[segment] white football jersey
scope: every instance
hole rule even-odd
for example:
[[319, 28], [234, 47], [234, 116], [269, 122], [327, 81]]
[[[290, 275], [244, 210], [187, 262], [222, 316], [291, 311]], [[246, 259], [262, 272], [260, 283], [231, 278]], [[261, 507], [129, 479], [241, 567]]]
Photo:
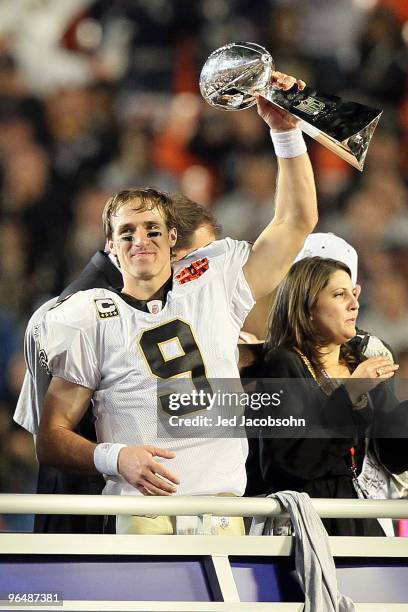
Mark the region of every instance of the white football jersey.
[[[175, 459], [165, 460], [168, 468], [180, 477], [179, 495], [209, 495], [223, 493], [243, 494], [246, 482], [245, 464], [248, 440], [240, 438], [191, 438], [157, 437], [157, 380], [183, 376], [190, 371], [192, 378], [239, 378], [235, 354], [240, 328], [255, 302], [242, 270], [250, 251], [250, 244], [227, 238], [193, 252], [174, 265], [173, 284], [162, 309], [152, 308], [152, 312], [145, 312], [128, 303], [120, 294], [104, 289], [93, 289], [77, 293], [45, 315], [41, 323], [40, 349], [52, 375], [94, 390], [93, 400], [98, 441], [124, 443], [130, 445], [150, 444], [175, 451]], [[106, 494], [140, 494], [137, 490], [121, 478], [107, 477]]]
[[40, 322], [45, 313], [55, 304], [59, 298], [55, 297], [46, 302], [36, 310], [30, 319], [27, 326], [24, 339], [24, 353], [27, 369], [16, 407], [13, 417], [14, 421], [35, 436], [38, 432], [39, 424], [44, 398], [50, 382], [50, 376], [41, 364], [39, 356], [38, 345], [36, 341]]

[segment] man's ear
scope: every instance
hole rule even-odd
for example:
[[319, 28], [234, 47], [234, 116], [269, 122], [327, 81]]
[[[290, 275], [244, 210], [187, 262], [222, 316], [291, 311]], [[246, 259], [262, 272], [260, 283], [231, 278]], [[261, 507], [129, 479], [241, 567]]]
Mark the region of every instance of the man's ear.
[[117, 254], [114, 241], [110, 239], [108, 241], [108, 246], [109, 250], [113, 255], [117, 255]]
[[177, 229], [175, 228], [171, 228], [169, 231], [169, 240], [170, 246], [172, 249], [175, 245], [177, 241]]

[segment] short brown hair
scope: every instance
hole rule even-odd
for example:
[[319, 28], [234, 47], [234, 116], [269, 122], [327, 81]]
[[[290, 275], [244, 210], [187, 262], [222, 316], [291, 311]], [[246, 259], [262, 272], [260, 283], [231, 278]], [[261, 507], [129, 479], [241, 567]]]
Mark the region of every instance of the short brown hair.
[[[318, 347], [324, 345], [325, 339], [318, 336], [311, 319], [312, 313], [321, 292], [327, 285], [333, 273], [339, 270], [343, 270], [351, 277], [351, 272], [347, 265], [342, 262], [328, 258], [314, 257], [307, 257], [293, 264], [287, 275], [278, 287], [272, 307], [268, 324], [268, 333], [266, 343], [266, 348], [273, 349], [280, 347], [291, 349], [297, 348], [308, 358], [317, 372], [321, 371], [321, 355]], [[347, 348], [343, 344], [342, 356], [350, 363], [355, 363], [355, 359], [351, 357]]]
[[111, 240], [113, 232], [112, 223], [112, 218], [124, 205], [136, 199], [140, 212], [157, 208], [162, 213], [166, 223], [167, 228], [170, 229], [178, 226], [178, 219], [177, 208], [173, 201], [172, 195], [166, 192], [159, 191], [150, 187], [145, 187], [141, 188], [133, 188], [120, 191], [111, 197], [106, 203], [103, 211], [102, 218], [103, 227], [106, 239]]
[[194, 232], [199, 228], [205, 226], [212, 230], [216, 239], [220, 237], [221, 231], [221, 227], [217, 222], [215, 217], [211, 210], [191, 200], [182, 194], [178, 193], [171, 194], [172, 200], [177, 211], [177, 242], [175, 248], [176, 252], [179, 249], [190, 249]]

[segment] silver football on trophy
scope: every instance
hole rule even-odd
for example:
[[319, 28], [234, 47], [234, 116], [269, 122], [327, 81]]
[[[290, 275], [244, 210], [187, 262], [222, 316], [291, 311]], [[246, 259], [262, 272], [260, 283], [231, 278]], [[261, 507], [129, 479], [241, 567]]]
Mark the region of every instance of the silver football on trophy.
[[209, 104], [228, 110], [241, 110], [253, 106], [256, 102], [253, 94], [257, 91], [262, 91], [268, 86], [274, 66], [272, 56], [265, 48], [255, 43], [238, 42], [226, 45], [216, 50], [209, 56], [202, 69], [199, 83], [201, 94]]

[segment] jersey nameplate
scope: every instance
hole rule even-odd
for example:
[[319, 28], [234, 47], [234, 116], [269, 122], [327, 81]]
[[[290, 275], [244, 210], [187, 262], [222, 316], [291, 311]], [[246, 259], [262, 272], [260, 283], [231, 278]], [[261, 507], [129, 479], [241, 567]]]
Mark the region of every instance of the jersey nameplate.
[[105, 319], [120, 316], [116, 305], [114, 301], [110, 298], [100, 298], [94, 300], [95, 305], [99, 316], [101, 319]]
[[38, 356], [39, 362], [41, 367], [44, 368], [48, 375], [50, 372], [48, 361], [48, 357], [46, 352], [44, 349], [40, 349]]
[[181, 270], [175, 277], [176, 281], [180, 284], [183, 284], [189, 282], [198, 278], [203, 274], [209, 269], [209, 261], [207, 257], [205, 257], [192, 263]]

